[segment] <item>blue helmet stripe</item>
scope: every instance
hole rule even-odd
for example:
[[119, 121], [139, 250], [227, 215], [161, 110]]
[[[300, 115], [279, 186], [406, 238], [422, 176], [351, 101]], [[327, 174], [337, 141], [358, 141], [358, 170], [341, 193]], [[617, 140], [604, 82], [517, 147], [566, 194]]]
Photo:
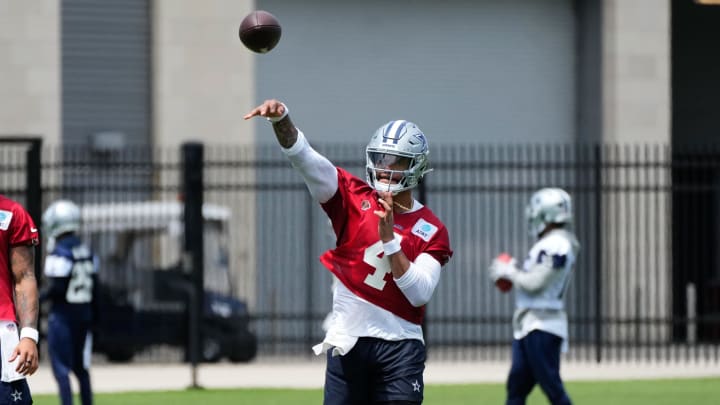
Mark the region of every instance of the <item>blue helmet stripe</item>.
[[384, 134], [383, 135], [383, 140], [385, 143], [389, 139], [393, 139], [393, 143], [397, 144], [400, 139], [400, 135], [404, 129], [408, 122], [404, 120], [398, 120], [387, 126]]

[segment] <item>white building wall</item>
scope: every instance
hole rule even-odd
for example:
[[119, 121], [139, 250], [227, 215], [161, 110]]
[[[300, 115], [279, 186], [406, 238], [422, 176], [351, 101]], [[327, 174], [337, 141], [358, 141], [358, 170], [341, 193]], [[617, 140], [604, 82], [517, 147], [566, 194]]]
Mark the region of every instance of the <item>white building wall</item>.
[[[603, 4], [603, 92], [604, 96], [603, 141], [613, 144], [668, 145], [671, 139], [670, 36], [670, 2], [666, 0], [605, 0]], [[672, 176], [667, 168], [649, 168], [629, 178], [627, 168], [606, 169], [604, 179], [606, 187], [633, 190], [622, 193], [607, 193], [603, 207], [605, 241], [603, 257], [606, 286], [603, 311], [605, 316], [614, 319], [631, 320], [639, 313], [659, 319], [666, 319], [671, 316], [672, 300], [671, 287], [670, 220], [671, 195], [667, 192]], [[654, 341], [666, 339], [671, 330], [670, 326], [658, 323], [638, 328], [619, 323], [605, 329], [606, 339], [612, 341]], [[667, 150], [650, 146], [644, 149], [620, 149], [606, 156], [607, 161], [645, 162], [649, 159], [668, 159]], [[639, 186], [648, 186], [648, 180], [657, 191], [639, 191]]]
[[253, 9], [253, 0], [217, 0], [207, 1], [185, 0], [154, 0], [152, 4], [153, 38], [153, 99], [154, 143], [158, 145], [175, 145], [187, 140], [198, 140], [211, 143], [247, 143], [253, 140], [252, 127], [243, 121], [241, 116], [253, 106], [255, 100], [254, 63], [253, 55], [245, 50], [239, 40], [237, 31], [242, 18]]
[[0, 1], [0, 80], [0, 135], [24, 135], [43, 136], [46, 143], [57, 143], [61, 134], [60, 77], [60, 58], [59, 1]]
[[604, 140], [611, 142], [670, 142], [671, 107], [670, 68], [671, 57], [670, 28], [670, 0], [604, 0], [603, 14], [604, 106]]
[[[545, 120], [543, 132], [561, 132], [556, 138], [567, 138], [571, 121], [558, 112], [544, 115], [522, 106], [548, 104], [560, 110], [572, 108], [572, 89], [558, 80], [572, 82], [572, 19], [570, 3], [531, 1], [500, 5], [496, 2], [454, 2], [435, 11], [431, 2], [411, 9], [386, 3], [324, 7], [321, 0], [309, 16], [307, 7], [284, 0], [260, 0], [258, 6], [277, 13], [285, 29], [280, 45], [271, 54], [256, 56], [246, 51], [237, 38], [237, 27], [242, 17], [256, 6], [253, 1], [216, 0], [205, 5], [191, 0], [154, 0], [153, 4], [154, 26], [154, 136], [157, 144], [196, 138], [233, 142], [253, 139], [253, 135], [238, 116], [267, 96], [290, 97], [301, 116], [334, 116], [363, 122], [367, 128], [395, 113], [422, 117], [439, 115], [428, 124], [433, 132], [458, 134], [453, 139], [468, 137], [487, 139], [527, 139], [526, 132], [512, 126], [519, 118]], [[668, 0], [604, 0], [604, 139], [610, 141], [669, 140], [670, 106], [670, 9]], [[0, 60], [0, 133], [39, 133], [50, 143], [60, 138], [60, 52], [59, 1], [24, 2], [0, 1], [0, 49], [5, 57]], [[517, 90], [523, 78], [539, 83], [524, 95]], [[412, 81], [424, 98], [419, 102], [405, 92]], [[408, 49], [393, 65], [386, 65], [395, 50]], [[298, 66], [279, 64], [301, 55]], [[420, 45], [409, 46], [402, 38], [417, 38]], [[489, 76], [490, 68], [504, 65], [503, 71]], [[365, 112], [372, 117], [364, 121], [353, 117]], [[442, 24], [444, 16], [456, 18], [449, 26]], [[383, 113], [382, 105], [392, 105], [393, 111]], [[370, 89], [358, 95], [361, 82]], [[457, 124], [453, 122], [473, 122], [472, 128]], [[531, 44], [526, 48], [519, 47], [521, 39]], [[280, 68], [294, 74], [276, 75]], [[319, 99], [317, 107], [306, 99]], [[556, 65], [548, 65], [550, 59], [559, 59]], [[353, 19], [328, 18], [353, 15]], [[400, 87], [381, 87], [392, 82]], [[533, 139], [554, 138], [547, 134]], [[353, 111], [338, 115], [340, 109]], [[553, 58], [542, 59], [543, 52]]]

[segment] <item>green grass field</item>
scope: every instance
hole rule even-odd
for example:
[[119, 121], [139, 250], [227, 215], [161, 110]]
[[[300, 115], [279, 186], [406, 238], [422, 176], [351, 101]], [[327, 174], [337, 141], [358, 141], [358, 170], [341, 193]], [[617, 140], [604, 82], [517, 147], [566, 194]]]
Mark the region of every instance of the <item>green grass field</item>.
[[[720, 403], [720, 378], [696, 379], [599, 382], [568, 382], [567, 388], [574, 403], [584, 405], [668, 405], [672, 404], [715, 405]], [[237, 390], [197, 390], [162, 392], [141, 392], [106, 394], [96, 394], [95, 403], [99, 405], [139, 405], [162, 404], [182, 405], [239, 404], [266, 405], [314, 405], [322, 403], [322, 391], [318, 389], [303, 390], [251, 389], [239, 389]], [[477, 384], [473, 385], [432, 385], [426, 387], [424, 404], [458, 405], [471, 404], [502, 404], [504, 400], [504, 387], [500, 384]], [[39, 405], [56, 405], [60, 402], [55, 395], [35, 395], [35, 403]], [[528, 401], [529, 405], [547, 404], [547, 400], [537, 387]]]

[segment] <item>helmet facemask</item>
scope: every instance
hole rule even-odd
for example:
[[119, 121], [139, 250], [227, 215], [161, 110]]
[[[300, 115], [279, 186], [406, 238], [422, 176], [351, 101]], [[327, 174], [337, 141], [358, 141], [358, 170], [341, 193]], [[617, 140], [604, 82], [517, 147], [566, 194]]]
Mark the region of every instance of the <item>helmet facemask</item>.
[[389, 191], [394, 195], [403, 191], [416, 187], [424, 175], [433, 169], [428, 169], [428, 160], [429, 150], [425, 137], [415, 124], [407, 121], [399, 120], [390, 122], [377, 130], [371, 139], [366, 149], [366, 176], [368, 184], [376, 190], [381, 191]]

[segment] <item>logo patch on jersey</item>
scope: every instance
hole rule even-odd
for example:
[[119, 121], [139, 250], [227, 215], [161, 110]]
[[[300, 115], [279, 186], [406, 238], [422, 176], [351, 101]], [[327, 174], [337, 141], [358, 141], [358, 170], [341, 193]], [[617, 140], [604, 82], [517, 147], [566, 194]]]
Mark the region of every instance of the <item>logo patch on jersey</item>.
[[371, 206], [370, 201], [366, 200], [362, 200], [360, 208], [364, 211], [368, 210]]
[[425, 241], [429, 241], [432, 236], [436, 233], [438, 229], [437, 227], [422, 219], [419, 219], [415, 224], [412, 229], [412, 233], [418, 236]]
[[538, 264], [546, 262], [549, 266], [550, 264], [553, 269], [560, 270], [565, 268], [567, 261], [567, 255], [548, 255], [546, 251], [542, 250], [538, 255], [536, 263]]
[[0, 230], [8, 230], [13, 214], [11, 211], [0, 210]]
[[561, 269], [565, 267], [567, 262], [567, 255], [553, 255], [552, 258], [553, 264], [553, 268], [560, 269]]

